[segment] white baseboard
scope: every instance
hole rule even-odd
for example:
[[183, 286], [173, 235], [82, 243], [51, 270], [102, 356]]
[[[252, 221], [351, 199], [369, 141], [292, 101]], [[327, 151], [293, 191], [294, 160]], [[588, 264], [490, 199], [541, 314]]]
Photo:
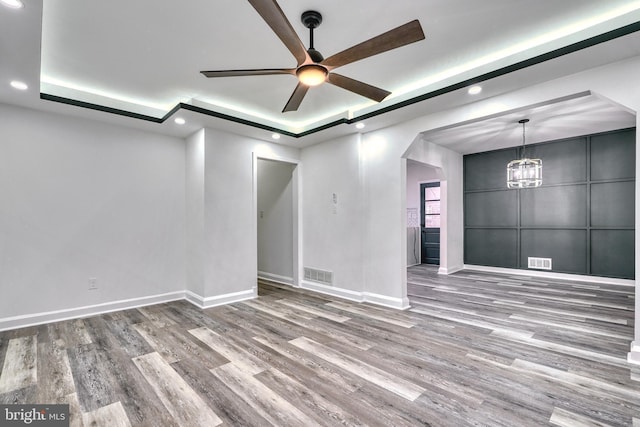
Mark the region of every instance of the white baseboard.
[[274, 274], [262, 271], [258, 271], [258, 278], [274, 282], [293, 286], [293, 278], [291, 277]]
[[439, 267], [438, 272], [438, 274], [447, 275], [449, 275], [455, 273], [464, 269], [464, 266], [460, 265], [461, 266], [456, 266], [448, 268], [446, 267]]
[[247, 300], [257, 297], [257, 287], [253, 287], [252, 289], [209, 297], [203, 297], [191, 291], [185, 291], [185, 299], [194, 305], [199, 308], [204, 309]]
[[635, 341], [631, 343], [631, 349], [629, 353], [628, 352], [627, 361], [630, 363], [640, 365], [640, 343], [639, 343]]
[[61, 321], [93, 316], [121, 310], [131, 309], [145, 306], [185, 299], [185, 291], [174, 292], [144, 297], [134, 298], [74, 308], [10, 317], [0, 319], [0, 331], [20, 328]]
[[254, 298], [257, 296], [257, 287], [248, 290], [204, 298], [190, 291], [180, 291], [144, 297], [134, 298], [74, 308], [17, 316], [4, 318], [0, 318], [0, 331], [9, 330], [74, 319], [94, 316], [116, 311], [131, 309], [185, 299], [199, 308], [204, 309]]
[[367, 292], [360, 292], [337, 287], [329, 286], [318, 283], [306, 281], [302, 281], [301, 288], [341, 298], [356, 302], [366, 302], [390, 308], [402, 310], [410, 308], [408, 298], [398, 298]]
[[364, 303], [366, 302], [390, 308], [401, 310], [405, 310], [410, 308], [408, 297], [402, 298], [391, 297], [387, 296], [368, 292], [363, 292]]
[[468, 270], [495, 273], [536, 277], [584, 282], [609, 284], [635, 287], [635, 280], [611, 278], [607, 277], [593, 276], [574, 274], [551, 272], [527, 269], [517, 269], [472, 265], [465, 264], [463, 269]]
[[325, 294], [342, 298], [357, 302], [363, 302], [364, 300], [363, 296], [361, 292], [354, 291], [337, 287], [329, 286], [318, 283], [306, 281], [303, 280], [301, 283], [301, 288], [310, 290]]

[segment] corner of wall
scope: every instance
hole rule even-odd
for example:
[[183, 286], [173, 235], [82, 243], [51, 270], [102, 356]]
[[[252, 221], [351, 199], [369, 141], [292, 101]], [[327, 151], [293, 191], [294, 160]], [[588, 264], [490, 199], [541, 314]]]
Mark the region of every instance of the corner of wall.
[[640, 365], [640, 343], [633, 341], [631, 344], [631, 349], [629, 353], [628, 352], [627, 360], [628, 362], [636, 365]]
[[253, 287], [252, 289], [209, 297], [204, 297], [195, 293], [190, 291], [186, 291], [184, 299], [185, 299], [192, 304], [201, 309], [205, 309], [228, 304], [234, 303], [256, 298], [258, 296], [257, 291], [257, 287]]
[[366, 292], [363, 292], [363, 298], [364, 302], [366, 302], [385, 307], [400, 310], [405, 310], [411, 307], [407, 296], [398, 298], [394, 297]]
[[447, 275], [453, 274], [464, 269], [464, 266], [460, 265], [456, 266], [450, 267], [440, 267], [438, 270], [438, 274]]

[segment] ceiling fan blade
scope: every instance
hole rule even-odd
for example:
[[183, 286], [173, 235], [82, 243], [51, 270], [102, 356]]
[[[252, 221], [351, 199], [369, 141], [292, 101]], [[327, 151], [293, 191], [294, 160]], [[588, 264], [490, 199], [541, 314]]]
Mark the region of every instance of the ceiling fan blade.
[[406, 45], [424, 39], [425, 35], [418, 20], [415, 20], [391, 30], [329, 57], [320, 63], [330, 69], [338, 67]]
[[309, 88], [309, 87], [299, 82], [293, 93], [284, 108], [282, 112], [296, 111], [301, 103]]
[[310, 58], [304, 45], [276, 1], [274, 0], [249, 0], [249, 2], [280, 39], [296, 59], [298, 67]]
[[387, 91], [351, 78], [335, 73], [328, 73], [327, 82], [375, 101], [380, 102], [392, 93]]
[[218, 77], [248, 76], [266, 75], [289, 74], [295, 75], [296, 69], [294, 68], [292, 69], [258, 69], [236, 70], [203, 71], [200, 73], [209, 78]]

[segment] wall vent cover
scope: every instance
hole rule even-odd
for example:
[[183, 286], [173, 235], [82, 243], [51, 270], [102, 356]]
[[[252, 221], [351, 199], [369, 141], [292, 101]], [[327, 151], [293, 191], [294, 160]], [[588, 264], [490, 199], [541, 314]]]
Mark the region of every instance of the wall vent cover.
[[333, 284], [333, 274], [331, 271], [327, 271], [308, 267], [304, 267], [304, 276], [305, 280], [307, 280], [324, 284], [331, 285]]
[[551, 270], [552, 270], [552, 259], [550, 258], [546, 258], [528, 257], [528, 268], [534, 269]]

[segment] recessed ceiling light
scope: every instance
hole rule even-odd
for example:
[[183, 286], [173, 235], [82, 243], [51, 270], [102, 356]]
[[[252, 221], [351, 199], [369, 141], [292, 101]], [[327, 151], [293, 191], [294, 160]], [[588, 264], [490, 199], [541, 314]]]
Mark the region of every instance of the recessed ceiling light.
[[272, 139], [276, 140], [280, 139], [281, 135], [277, 133], [274, 133], [271, 135]]
[[10, 8], [19, 9], [24, 7], [24, 4], [19, 0], [0, 0], [0, 3]]
[[482, 87], [478, 85], [474, 85], [474, 86], [469, 87], [468, 92], [469, 94], [474, 95], [478, 94], [482, 92]]
[[13, 88], [20, 90], [24, 90], [28, 89], [28, 85], [25, 83], [21, 81], [19, 81], [13, 80], [15, 81], [11, 81], [10, 84]]
[[179, 125], [182, 125], [186, 123], [185, 119], [181, 118], [182, 117], [178, 117], [174, 119], [174, 122]]
[[355, 127], [358, 129], [363, 129], [365, 126], [365, 124], [361, 122], [357, 122], [359, 123], [356, 123]]

